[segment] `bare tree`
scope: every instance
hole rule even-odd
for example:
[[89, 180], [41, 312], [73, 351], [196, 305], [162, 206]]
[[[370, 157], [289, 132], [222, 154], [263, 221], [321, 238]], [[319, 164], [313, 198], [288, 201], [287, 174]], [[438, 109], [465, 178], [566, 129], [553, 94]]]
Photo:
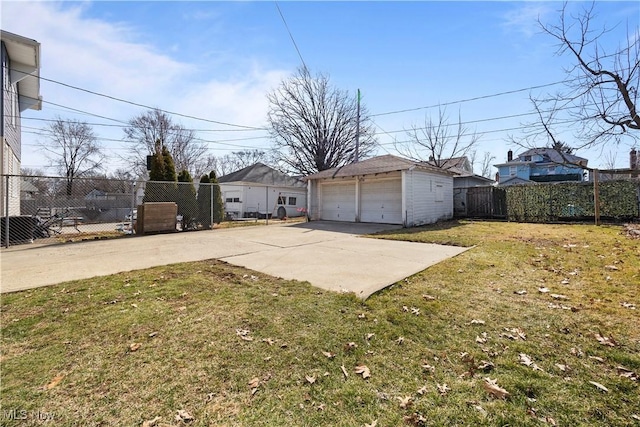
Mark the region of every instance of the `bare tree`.
[[420, 127], [415, 125], [406, 132], [410, 140], [395, 143], [396, 150], [401, 154], [409, 158], [420, 161], [427, 161], [437, 167], [446, 169], [451, 166], [449, 159], [471, 155], [475, 146], [480, 139], [480, 135], [463, 125], [460, 115], [459, 113], [457, 123], [450, 124], [446, 109], [440, 108], [436, 119], [425, 115], [424, 125]]
[[361, 107], [358, 132], [358, 100], [343, 91], [331, 86], [326, 75], [318, 74], [314, 78], [306, 68], [300, 68], [294, 76], [282, 82], [276, 90], [268, 95], [270, 106], [267, 117], [270, 127], [270, 132], [275, 142], [275, 146], [279, 151], [278, 161], [294, 172], [302, 174], [309, 174], [347, 164], [355, 160], [357, 135], [359, 138], [359, 155], [364, 158], [373, 151], [376, 143], [372, 125], [365, 107]]
[[158, 109], [153, 109], [129, 119], [128, 126], [124, 128], [125, 138], [131, 141], [126, 159], [133, 169], [142, 175], [146, 175], [146, 157], [155, 153], [156, 147], [156, 142], [160, 142], [160, 147], [167, 147], [175, 163], [176, 170], [187, 170], [195, 176], [199, 176], [199, 173], [206, 169], [206, 156], [207, 148], [204, 144], [197, 141], [193, 130], [185, 128], [181, 125], [173, 122], [169, 115]]
[[223, 176], [252, 165], [259, 163], [270, 165], [273, 163], [273, 153], [257, 149], [251, 150], [247, 150], [235, 151], [223, 156], [213, 158], [213, 165], [212, 169], [216, 170], [217, 176]]
[[64, 120], [59, 117], [48, 127], [50, 142], [42, 144], [45, 154], [57, 171], [66, 177], [66, 195], [72, 195], [74, 179], [92, 174], [100, 171], [105, 157], [92, 129], [87, 123], [74, 120]]
[[484, 152], [480, 167], [480, 175], [487, 178], [493, 179], [493, 161], [497, 158], [489, 152]]
[[640, 29], [627, 30], [626, 39], [617, 47], [605, 48], [602, 44], [605, 35], [611, 32], [605, 27], [595, 31], [592, 27], [595, 16], [594, 10], [595, 2], [589, 7], [584, 8], [575, 16], [568, 11], [568, 3], [564, 4], [560, 12], [559, 21], [555, 24], [545, 24], [538, 21], [543, 32], [558, 41], [557, 55], [562, 56], [567, 55], [573, 59], [574, 64], [566, 70], [565, 91], [532, 99], [539, 113], [544, 111], [547, 127], [557, 123], [556, 116], [562, 111], [566, 111], [566, 120], [561, 120], [576, 125], [575, 129], [576, 139], [580, 141], [578, 148], [605, 145], [611, 142], [618, 143], [624, 135], [637, 140], [640, 127], [640, 117], [637, 110], [638, 102], [638, 89], [640, 85]]

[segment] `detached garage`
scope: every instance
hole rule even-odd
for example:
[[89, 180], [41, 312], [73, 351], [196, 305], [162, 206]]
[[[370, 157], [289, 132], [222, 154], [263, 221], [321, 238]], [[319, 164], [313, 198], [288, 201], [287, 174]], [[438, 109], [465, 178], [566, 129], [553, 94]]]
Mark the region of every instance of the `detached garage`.
[[310, 220], [321, 220], [399, 224], [406, 226], [413, 226], [432, 223], [453, 217], [453, 174], [423, 162], [417, 162], [390, 155], [385, 155], [325, 171], [305, 177], [308, 183], [308, 212]]

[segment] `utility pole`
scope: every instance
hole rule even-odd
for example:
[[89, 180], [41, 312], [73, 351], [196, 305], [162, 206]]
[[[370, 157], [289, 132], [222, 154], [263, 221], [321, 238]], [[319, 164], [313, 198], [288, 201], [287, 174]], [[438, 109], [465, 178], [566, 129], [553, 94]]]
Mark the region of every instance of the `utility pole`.
[[360, 122], [360, 101], [361, 97], [360, 90], [359, 88], [357, 91], [357, 112], [356, 133], [356, 143], [355, 150], [354, 163], [357, 163], [359, 160], [359, 144]]

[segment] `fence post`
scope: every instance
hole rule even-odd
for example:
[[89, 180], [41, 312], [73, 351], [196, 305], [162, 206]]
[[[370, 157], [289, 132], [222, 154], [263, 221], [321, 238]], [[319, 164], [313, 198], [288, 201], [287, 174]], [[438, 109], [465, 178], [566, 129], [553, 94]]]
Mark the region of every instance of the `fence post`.
[[214, 196], [214, 183], [211, 183], [210, 186], [210, 229], [213, 229], [214, 223], [214, 209], [215, 205]]
[[5, 177], [5, 242], [6, 248], [9, 248], [9, 226], [10, 228], [9, 219], [9, 180], [10, 178], [7, 174]]
[[599, 172], [598, 168], [593, 170], [594, 184], [594, 207], [595, 225], [598, 226], [600, 225], [600, 216], [599, 193]]
[[265, 211], [266, 225], [270, 224], [269, 223], [269, 212], [268, 210], [270, 205], [269, 204], [269, 188], [267, 185], [266, 190], [266, 202]]

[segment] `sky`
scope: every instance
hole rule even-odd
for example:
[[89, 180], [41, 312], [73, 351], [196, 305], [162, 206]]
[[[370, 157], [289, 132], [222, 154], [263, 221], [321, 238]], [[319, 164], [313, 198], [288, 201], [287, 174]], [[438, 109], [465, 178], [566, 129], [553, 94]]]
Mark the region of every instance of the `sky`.
[[[89, 122], [108, 156], [104, 166], [109, 171], [124, 167], [128, 144], [121, 129], [128, 120], [152, 107], [171, 112], [173, 120], [194, 131], [211, 154], [218, 156], [245, 149], [269, 149], [273, 144], [266, 129], [267, 95], [304, 63], [312, 72], [328, 74], [332, 85], [355, 95], [358, 89], [375, 125], [378, 143], [377, 154], [397, 154], [396, 143], [408, 140], [407, 130], [437, 116], [439, 108], [444, 108], [452, 124], [460, 118], [467, 128], [481, 136], [476, 147], [478, 160], [486, 151], [495, 157], [494, 164], [504, 162], [510, 149], [517, 153], [524, 150], [510, 143], [534, 117], [529, 97], [559, 91], [571, 58], [557, 55], [554, 39], [540, 32], [537, 22], [557, 23], [559, 2], [417, 2], [249, 1], [227, 2], [112, 1], [54, 2], [1, 1], [1, 29], [37, 40], [41, 45], [41, 94], [44, 101], [42, 111], [23, 111], [22, 166], [54, 174], [40, 145], [47, 142], [45, 128], [57, 117]], [[597, 27], [613, 28], [601, 41], [611, 49], [623, 44], [640, 23], [640, 2], [596, 2]], [[594, 167], [608, 167], [613, 156], [616, 167], [628, 167], [629, 151], [635, 143], [630, 137], [615, 145], [576, 152]], [[572, 146], [572, 129], [562, 129], [561, 140]], [[591, 3], [569, 2], [569, 11], [576, 11]]]

